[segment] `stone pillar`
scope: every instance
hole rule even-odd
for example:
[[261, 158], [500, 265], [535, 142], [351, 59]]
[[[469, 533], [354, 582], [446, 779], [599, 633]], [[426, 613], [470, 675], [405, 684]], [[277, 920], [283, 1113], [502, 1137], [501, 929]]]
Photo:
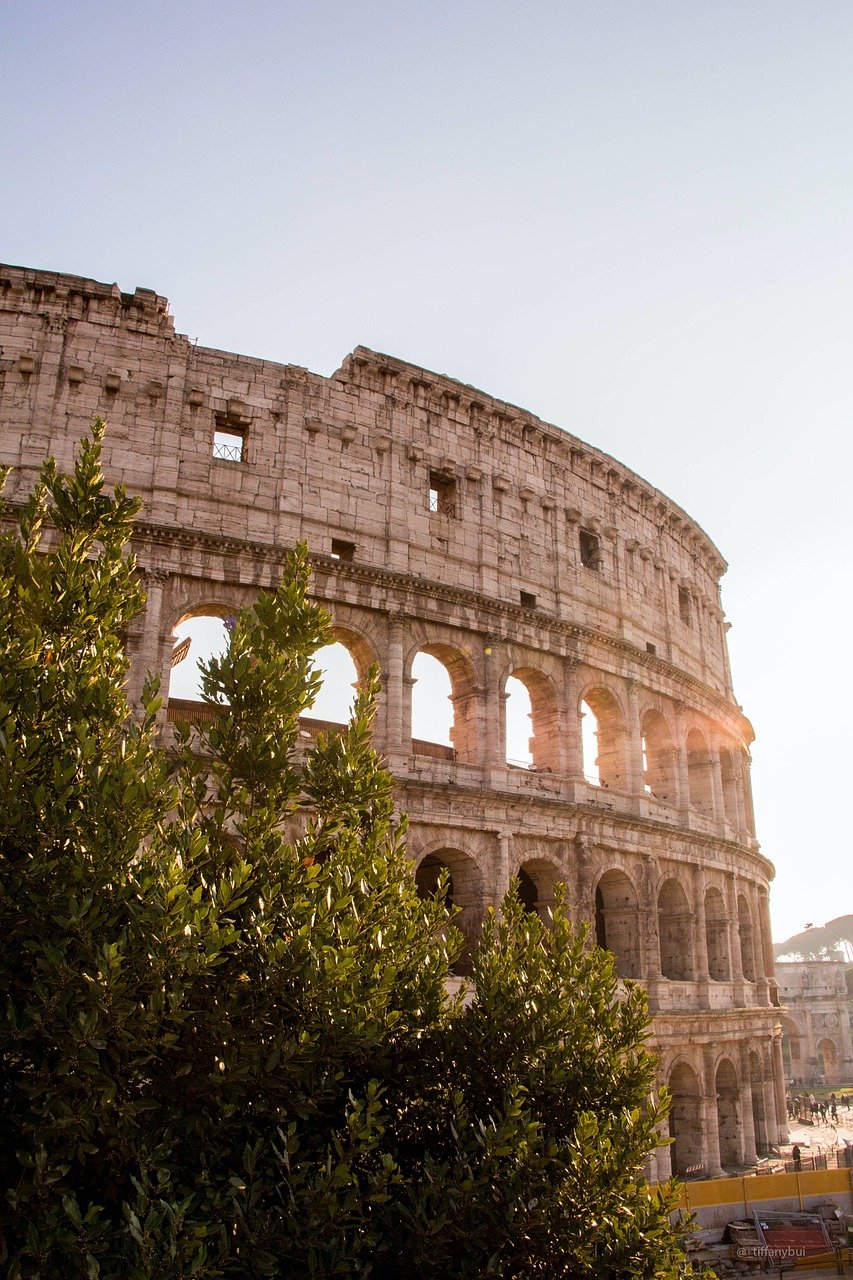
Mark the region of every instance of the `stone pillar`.
[[761, 1137], [755, 1131], [752, 1087], [761, 1088], [760, 1083], [754, 1086], [751, 1078], [749, 1048], [746, 1043], [742, 1042], [739, 1045], [739, 1062], [741, 1081], [741, 1089], [740, 1106], [742, 1122], [742, 1151], [744, 1164], [754, 1164], [757, 1159], [757, 1140]]
[[774, 1032], [772, 1043], [772, 1071], [778, 1139], [779, 1144], [787, 1142], [789, 1134], [785, 1101], [785, 1088], [784, 1065], [782, 1050], [782, 1030], [780, 1025]]
[[708, 749], [710, 757], [709, 761], [711, 788], [714, 812], [714, 820], [720, 828], [724, 828], [726, 820], [723, 790], [722, 771], [719, 750], [712, 747]]
[[729, 919], [729, 945], [734, 1002], [737, 1007], [743, 1007], [745, 1003], [745, 992], [739, 928], [739, 919], [737, 901], [737, 881], [734, 873], [726, 872], [726, 900]]
[[399, 621], [391, 620], [388, 629], [385, 686], [386, 717], [385, 722], [385, 749], [389, 756], [400, 754], [404, 749], [403, 710], [404, 699], [403, 656], [403, 624]]
[[626, 701], [627, 715], [625, 753], [627, 779], [626, 790], [632, 795], [638, 796], [644, 794], [644, 778], [641, 729], [637, 685], [635, 681], [628, 679], [626, 683]]
[[769, 1006], [770, 1001], [767, 965], [767, 950], [764, 943], [764, 922], [762, 916], [758, 885], [752, 882], [749, 887], [749, 893], [751, 909], [753, 920], [753, 947], [758, 1003]]
[[704, 875], [701, 869], [695, 865], [692, 869], [692, 882], [694, 905], [694, 973], [697, 984], [700, 1007], [706, 1008], [710, 1007], [710, 979], [707, 946]]
[[401, 747], [404, 753], [411, 753], [412, 733], [412, 692], [417, 679], [411, 675], [403, 676], [401, 683], [402, 691], [402, 718]]
[[674, 761], [678, 795], [678, 808], [685, 815], [690, 808], [690, 797], [688, 763], [683, 708], [683, 704], [676, 703], [676, 738], [674, 750]]
[[570, 778], [579, 781], [583, 779], [583, 758], [579, 701], [580, 695], [577, 665], [573, 659], [567, 658], [563, 660], [565, 674], [565, 703], [566, 707], [565, 738], [563, 757], [565, 771]]
[[716, 1098], [716, 1080], [713, 1057], [713, 1049], [709, 1046], [703, 1046], [702, 1056], [703, 1060], [703, 1093], [700, 1106], [705, 1167], [709, 1177], [720, 1177], [723, 1173], [720, 1158], [717, 1103]]
[[641, 921], [645, 926], [641, 931], [643, 950], [641, 973], [644, 975], [651, 1008], [658, 1008], [660, 1003], [660, 985], [662, 981], [657, 903], [657, 892], [659, 876], [658, 864], [651, 854], [646, 854], [643, 858], [643, 872], [641, 902], [646, 902], [646, 909], [641, 915]]
[[507, 696], [500, 688], [500, 672], [502, 661], [495, 644], [486, 644], [485, 648], [493, 651], [484, 655], [484, 679], [480, 694], [482, 710], [481, 718], [483, 727], [483, 747], [477, 758], [486, 772], [496, 768], [502, 772], [506, 770], [505, 729], [505, 708]]
[[128, 688], [128, 694], [131, 702], [136, 702], [140, 696], [143, 684], [148, 675], [160, 675], [160, 695], [164, 704], [160, 714], [161, 719], [165, 718], [171, 671], [171, 658], [173, 645], [166, 645], [168, 635], [163, 632], [162, 611], [164, 588], [172, 575], [167, 571], [156, 569], [144, 569], [144, 586], [147, 598], [145, 611], [140, 620], [143, 628], [132, 663]]
[[498, 909], [509, 887], [512, 846], [513, 837], [511, 831], [499, 831], [497, 835], [498, 848], [497, 852], [496, 873], [494, 883], [494, 907]]
[[672, 1146], [668, 1143], [669, 1135], [667, 1122], [665, 1120], [659, 1127], [659, 1132], [663, 1143], [655, 1149], [655, 1159], [656, 1167], [655, 1174], [657, 1181], [664, 1182], [670, 1179], [672, 1175], [672, 1167], [671, 1160]]

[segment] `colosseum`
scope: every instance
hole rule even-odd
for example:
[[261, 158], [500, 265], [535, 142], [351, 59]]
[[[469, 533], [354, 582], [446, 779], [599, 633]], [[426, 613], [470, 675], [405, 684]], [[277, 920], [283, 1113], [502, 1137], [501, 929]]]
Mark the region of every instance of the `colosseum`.
[[[177, 627], [193, 617], [225, 617], [277, 581], [286, 550], [302, 538], [313, 553], [313, 593], [329, 612], [358, 677], [375, 661], [384, 681], [376, 735], [410, 819], [409, 848], [417, 881], [427, 891], [445, 866], [469, 946], [486, 907], [498, 902], [514, 876], [528, 908], [545, 914], [561, 881], [573, 912], [614, 955], [620, 974], [643, 983], [651, 1003], [661, 1078], [672, 1091], [671, 1144], [660, 1148], [653, 1175], [705, 1173], [747, 1165], [787, 1135], [780, 1023], [768, 909], [768, 884], [774, 872], [755, 839], [749, 780], [751, 725], [733, 696], [719, 586], [726, 563], [703, 530], [675, 503], [615, 459], [531, 414], [444, 376], [358, 346], [328, 378], [299, 367], [203, 348], [176, 333], [165, 297], [68, 275], [4, 266], [0, 270], [0, 462], [14, 467], [7, 498], [20, 501], [49, 453], [68, 469], [78, 440], [97, 413], [109, 421], [104, 467], [145, 501], [134, 544], [147, 592], [147, 609], [131, 639], [133, 689], [148, 670], [159, 671], [168, 689]], [[420, 728], [421, 664], [429, 658], [447, 680], [453, 731], [443, 739]], [[521, 748], [506, 732], [510, 703], [530, 720]], [[191, 718], [194, 708], [172, 692], [166, 718]]]

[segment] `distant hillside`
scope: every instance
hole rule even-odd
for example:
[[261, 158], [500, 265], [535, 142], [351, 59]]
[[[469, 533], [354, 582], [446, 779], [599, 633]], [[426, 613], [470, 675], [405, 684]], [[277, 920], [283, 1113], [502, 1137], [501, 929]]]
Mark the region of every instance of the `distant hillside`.
[[830, 921], [823, 926], [811, 927], [790, 937], [783, 942], [774, 944], [774, 952], [777, 959], [803, 960], [832, 959], [853, 961], [853, 914], [848, 914]]

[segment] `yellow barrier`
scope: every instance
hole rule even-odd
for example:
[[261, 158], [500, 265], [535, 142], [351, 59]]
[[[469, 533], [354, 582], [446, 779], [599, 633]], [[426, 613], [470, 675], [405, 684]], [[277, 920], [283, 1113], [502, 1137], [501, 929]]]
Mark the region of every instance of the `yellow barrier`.
[[804, 1195], [809, 1197], [836, 1194], [853, 1194], [853, 1170], [845, 1168], [837, 1170], [824, 1170], [717, 1179], [681, 1184], [678, 1207], [690, 1211], [709, 1206], [735, 1205], [744, 1206], [745, 1216], [749, 1216], [749, 1204], [797, 1197], [802, 1209]]

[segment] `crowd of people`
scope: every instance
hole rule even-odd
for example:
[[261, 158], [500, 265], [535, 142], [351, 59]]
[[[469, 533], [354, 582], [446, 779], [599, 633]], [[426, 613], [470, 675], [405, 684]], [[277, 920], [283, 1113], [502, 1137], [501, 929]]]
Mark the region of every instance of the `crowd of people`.
[[853, 1098], [850, 1094], [843, 1094], [838, 1097], [833, 1091], [827, 1099], [817, 1100], [813, 1094], [787, 1094], [787, 1110], [789, 1119], [811, 1120], [812, 1123], [837, 1123], [839, 1109], [850, 1111]]

